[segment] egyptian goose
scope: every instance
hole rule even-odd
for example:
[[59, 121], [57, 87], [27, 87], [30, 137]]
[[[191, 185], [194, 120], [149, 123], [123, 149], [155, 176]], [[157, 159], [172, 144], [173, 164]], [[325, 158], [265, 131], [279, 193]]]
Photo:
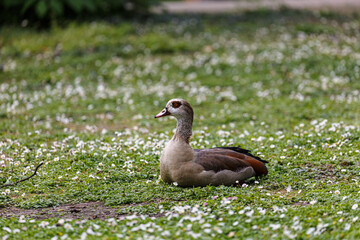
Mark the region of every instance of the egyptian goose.
[[223, 185], [234, 185], [242, 182], [247, 179], [255, 176], [266, 175], [268, 171], [265, 165], [266, 161], [254, 156], [247, 150], [236, 147], [220, 147], [208, 149], [192, 149], [189, 143], [192, 134], [193, 110], [190, 104], [186, 101], [182, 99], [173, 99], [168, 102], [166, 106], [155, 118], [158, 118], [170, 115], [177, 119], [177, 127], [174, 135], [162, 152], [160, 159], [160, 171], [162, 180], [167, 183], [176, 183], [180, 186], [186, 187], [190, 186]]

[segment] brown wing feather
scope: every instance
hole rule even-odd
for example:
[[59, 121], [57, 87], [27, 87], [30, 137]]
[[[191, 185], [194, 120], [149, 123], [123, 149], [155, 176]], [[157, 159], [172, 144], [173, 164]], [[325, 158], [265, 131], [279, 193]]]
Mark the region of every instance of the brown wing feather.
[[257, 176], [262, 175], [266, 175], [268, 172], [267, 168], [264, 163], [256, 159], [251, 156], [234, 151], [229, 149], [214, 148], [212, 149], [207, 149], [195, 150], [196, 154], [195, 158], [195, 162], [203, 166], [205, 170], [213, 170], [216, 172], [227, 169], [234, 171], [238, 171], [246, 167], [251, 166], [255, 171]]
[[239, 171], [246, 167], [250, 167], [250, 164], [238, 158], [232, 157], [217, 151], [201, 151], [196, 154], [195, 158], [195, 162], [203, 166], [206, 171], [208, 171], [212, 170], [216, 172], [223, 171], [221, 170], [226, 170]]

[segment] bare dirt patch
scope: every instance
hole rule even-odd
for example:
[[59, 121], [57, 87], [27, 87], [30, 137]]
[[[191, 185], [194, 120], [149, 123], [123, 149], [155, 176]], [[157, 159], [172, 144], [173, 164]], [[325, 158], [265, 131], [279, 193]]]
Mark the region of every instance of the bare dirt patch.
[[307, 163], [307, 164], [303, 166], [303, 167], [307, 169], [308, 173], [312, 173], [314, 179], [329, 179], [335, 178], [337, 174], [339, 171], [335, 166], [331, 164], [321, 165], [322, 166], [311, 164], [313, 163]]
[[[0, 218], [9, 218], [13, 217], [18, 218], [23, 214], [26, 218], [30, 218], [38, 220], [52, 218], [75, 219], [97, 219], [104, 220], [110, 218], [121, 218], [127, 215], [119, 212], [119, 208], [115, 208], [106, 206], [101, 202], [87, 202], [89, 203], [66, 204], [55, 207], [36, 209], [23, 209], [12, 207], [5, 208], [0, 210]], [[149, 203], [142, 203], [140, 204], [131, 204], [131, 206], [144, 205]], [[160, 217], [160, 215], [156, 213], [155, 217]]]
[[295, 202], [291, 205], [296, 206], [305, 206], [310, 205], [310, 203], [305, 201], [298, 201], [300, 202]]

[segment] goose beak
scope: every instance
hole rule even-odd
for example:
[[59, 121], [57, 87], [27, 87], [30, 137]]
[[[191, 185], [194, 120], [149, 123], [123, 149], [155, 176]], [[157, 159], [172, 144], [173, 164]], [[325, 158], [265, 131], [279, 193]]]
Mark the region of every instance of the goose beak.
[[170, 115], [170, 111], [169, 113], [167, 108], [164, 108], [159, 114], [155, 115], [155, 118], [158, 118], [163, 117], [169, 115]]

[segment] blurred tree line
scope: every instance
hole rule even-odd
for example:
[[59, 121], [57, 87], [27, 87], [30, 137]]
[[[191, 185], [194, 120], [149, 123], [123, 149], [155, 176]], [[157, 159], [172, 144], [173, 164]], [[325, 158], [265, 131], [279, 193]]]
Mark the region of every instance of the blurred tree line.
[[50, 26], [51, 23], [58, 22], [59, 20], [74, 19], [84, 19], [96, 17], [101, 17], [118, 16], [126, 18], [138, 17], [142, 17], [147, 15], [151, 6], [159, 3], [159, 0], [0, 0], [0, 20], [1, 24], [18, 24], [25, 20], [33, 24], [41, 26]]

